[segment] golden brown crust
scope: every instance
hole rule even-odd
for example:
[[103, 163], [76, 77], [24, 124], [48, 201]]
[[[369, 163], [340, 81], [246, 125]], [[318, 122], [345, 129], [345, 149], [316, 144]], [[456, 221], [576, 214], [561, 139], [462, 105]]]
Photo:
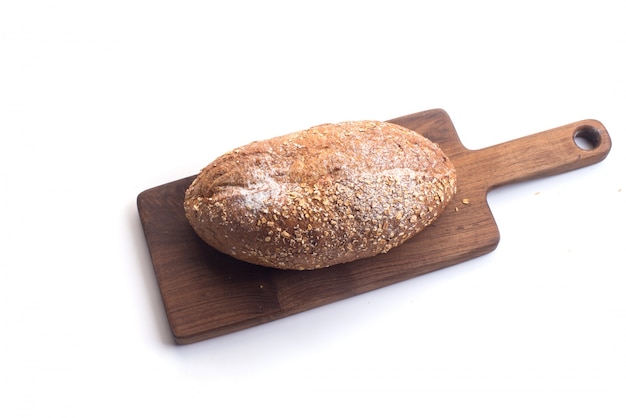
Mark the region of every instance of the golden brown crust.
[[437, 145], [413, 131], [391, 123], [372, 121], [359, 121], [323, 125], [263, 141], [254, 142], [223, 155], [203, 169], [186, 192], [184, 204], [188, 220], [199, 236], [215, 249], [247, 262], [282, 269], [315, 269], [385, 253], [413, 236], [436, 219], [456, 192], [456, 175], [453, 165]]

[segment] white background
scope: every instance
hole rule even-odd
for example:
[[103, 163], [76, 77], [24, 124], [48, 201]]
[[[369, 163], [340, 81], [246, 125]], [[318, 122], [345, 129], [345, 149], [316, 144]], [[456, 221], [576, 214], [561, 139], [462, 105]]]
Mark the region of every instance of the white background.
[[[612, 0], [554, 2], [426, 1], [207, 2], [126, 1], [7, 1], [0, 4], [0, 177], [2, 192], [0, 227], [0, 415], [8, 417], [215, 416], [333, 416], [516, 417], [626, 417], [626, 221], [626, 77], [624, 7]], [[406, 282], [262, 326], [188, 346], [175, 346], [169, 330], [134, 203], [140, 191], [194, 174], [216, 157], [235, 146], [327, 122], [370, 118], [384, 120], [432, 108], [445, 108], [466, 147], [480, 148], [590, 117], [605, 123], [614, 146], [605, 162], [571, 173], [499, 189], [488, 196], [501, 233], [500, 246], [489, 255]]]

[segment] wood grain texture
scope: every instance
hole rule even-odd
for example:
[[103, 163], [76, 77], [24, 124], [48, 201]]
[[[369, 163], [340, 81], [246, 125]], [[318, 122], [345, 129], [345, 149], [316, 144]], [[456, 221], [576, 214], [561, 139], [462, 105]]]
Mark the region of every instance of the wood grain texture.
[[[390, 121], [414, 130], [437, 143], [457, 167], [458, 190], [454, 199], [438, 220], [415, 237], [386, 254], [324, 269], [309, 271], [284, 271], [247, 264], [215, 251], [198, 238], [186, 220], [183, 207], [184, 192], [195, 176], [168, 183], [142, 192], [137, 199], [138, 209], [165, 309], [175, 341], [181, 344], [191, 343], [225, 334], [291, 315], [408, 279], [485, 254], [495, 249], [500, 239], [498, 229], [486, 200], [488, 191], [498, 186], [561, 173], [599, 162], [605, 158], [611, 147], [610, 137], [602, 124], [594, 120], [586, 120], [479, 150], [469, 150], [463, 146], [446, 111], [435, 109], [401, 117]], [[575, 145], [574, 136], [582, 136], [595, 146], [590, 150], [584, 150]]]

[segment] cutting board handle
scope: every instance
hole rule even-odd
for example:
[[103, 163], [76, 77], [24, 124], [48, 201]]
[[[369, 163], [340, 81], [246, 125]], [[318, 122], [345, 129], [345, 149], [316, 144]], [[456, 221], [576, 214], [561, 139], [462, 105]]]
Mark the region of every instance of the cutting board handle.
[[[483, 179], [486, 192], [495, 187], [537, 178], [545, 177], [562, 173], [587, 166], [602, 161], [607, 155], [611, 147], [611, 140], [605, 127], [598, 121], [590, 119], [566, 125], [496, 145], [468, 153], [466, 157], [470, 160], [459, 164], [466, 170], [475, 168], [479, 166], [482, 171], [487, 171], [487, 175]], [[459, 178], [464, 174], [459, 173]]]

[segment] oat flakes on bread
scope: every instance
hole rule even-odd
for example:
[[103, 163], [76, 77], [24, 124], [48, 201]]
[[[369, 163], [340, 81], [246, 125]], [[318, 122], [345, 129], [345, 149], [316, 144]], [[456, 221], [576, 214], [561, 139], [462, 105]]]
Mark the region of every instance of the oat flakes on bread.
[[456, 173], [453, 165], [436, 144], [413, 131], [392, 123], [375, 121], [357, 121], [323, 125], [239, 147], [221, 156], [203, 169], [186, 191], [184, 206], [189, 223], [200, 237], [213, 248], [243, 261], [274, 268], [304, 270], [322, 268], [384, 253], [406, 241], [432, 223], [442, 212], [456, 192]]

